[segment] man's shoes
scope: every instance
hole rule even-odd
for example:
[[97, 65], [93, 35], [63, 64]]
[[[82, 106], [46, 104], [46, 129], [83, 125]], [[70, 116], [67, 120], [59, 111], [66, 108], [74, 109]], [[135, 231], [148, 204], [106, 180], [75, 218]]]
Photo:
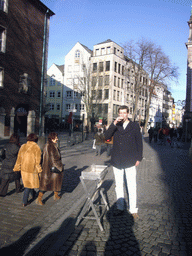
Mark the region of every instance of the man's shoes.
[[121, 216], [124, 212], [124, 210], [117, 209], [114, 213], [113, 215], [116, 216]]
[[137, 213], [133, 213], [132, 216], [134, 220], [139, 219], [139, 215]]

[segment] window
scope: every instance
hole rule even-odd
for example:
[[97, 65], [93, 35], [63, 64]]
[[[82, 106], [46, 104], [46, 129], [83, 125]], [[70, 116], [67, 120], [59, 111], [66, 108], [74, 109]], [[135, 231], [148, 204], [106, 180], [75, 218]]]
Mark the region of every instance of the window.
[[123, 90], [124, 86], [123, 88], [124, 80], [123, 78], [121, 81], [121, 87]]
[[117, 101], [119, 101], [120, 100], [119, 95], [119, 91], [117, 91]]
[[78, 110], [78, 104], [75, 104], [75, 109]]
[[122, 75], [124, 75], [124, 66], [122, 66]]
[[111, 48], [112, 47], [107, 47], [107, 54], [110, 54]]
[[99, 62], [99, 72], [103, 72], [103, 62]]
[[54, 98], [55, 96], [55, 91], [51, 91], [50, 90], [49, 95], [50, 98]]
[[103, 77], [101, 75], [99, 78], [99, 86], [102, 87], [103, 85]]
[[66, 110], [70, 110], [71, 108], [70, 109], [70, 104], [66, 104]]
[[49, 103], [50, 110], [54, 110], [54, 103]]
[[121, 64], [118, 64], [118, 72], [120, 75]]
[[97, 99], [101, 100], [102, 98], [102, 90], [98, 90], [98, 95]]
[[104, 92], [104, 99], [109, 99], [109, 89], [105, 89]]
[[92, 80], [92, 87], [95, 87], [97, 82], [97, 78], [95, 77], [93, 77]]
[[78, 98], [78, 92], [76, 91], [74, 91], [74, 98]]
[[57, 104], [56, 110], [57, 109], [59, 112], [60, 110], [60, 104]]
[[84, 104], [79, 104], [80, 110], [84, 110]]
[[120, 78], [118, 78], [118, 86], [120, 89]]
[[114, 71], [117, 72], [117, 62], [115, 62]]
[[114, 54], [116, 54], [116, 48], [114, 46]]
[[114, 90], [113, 96], [113, 100], [116, 100], [116, 90]]
[[101, 54], [104, 55], [105, 53], [105, 48], [101, 48]]
[[80, 58], [80, 52], [81, 51], [77, 50], [75, 52], [75, 58]]
[[99, 49], [96, 49], [96, 53], [95, 51], [97, 57], [98, 55], [99, 57]]
[[106, 115], [108, 112], [108, 104], [103, 104], [103, 111]]
[[72, 96], [72, 91], [66, 91], [67, 96], [66, 94], [67, 98], [71, 98]]
[[52, 75], [50, 81], [50, 86], [55, 86], [55, 77], [56, 76]]
[[109, 75], [105, 76], [105, 86], [108, 85], [109, 85]]
[[4, 79], [4, 70], [1, 66], [0, 68], [0, 87], [3, 87]]
[[8, 12], [8, 0], [0, 0], [0, 10], [5, 11], [3, 12]]
[[6, 30], [2, 27], [0, 25], [0, 52], [1, 52], [5, 53], [6, 45]]
[[110, 61], [106, 61], [106, 71], [110, 71]]
[[93, 63], [93, 72], [97, 72], [97, 63]]
[[60, 98], [61, 96], [61, 92], [59, 91], [57, 91], [57, 97]]
[[117, 79], [116, 75], [115, 77], [114, 75], [114, 84], [115, 88], [117, 85], [116, 81]]

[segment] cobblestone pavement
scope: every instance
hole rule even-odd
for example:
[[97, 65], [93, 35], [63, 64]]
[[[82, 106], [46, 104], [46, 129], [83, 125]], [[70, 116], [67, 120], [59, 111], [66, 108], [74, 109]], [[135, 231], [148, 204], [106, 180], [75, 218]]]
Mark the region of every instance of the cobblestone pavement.
[[[108, 171], [103, 184], [103, 191], [108, 203], [110, 207], [109, 211], [105, 214], [102, 223], [105, 232], [101, 232], [95, 220], [87, 219], [83, 219], [78, 226], [74, 225], [85, 201], [85, 194], [79, 179], [82, 170], [93, 163], [98, 164], [109, 164], [110, 159], [106, 157], [106, 151], [99, 157], [95, 157], [94, 151], [90, 148], [93, 141], [89, 140], [71, 147], [66, 147], [66, 143], [63, 138], [60, 145], [62, 154], [62, 160], [65, 165], [65, 175], [62, 190], [62, 198], [58, 201], [54, 203], [52, 194], [47, 192], [44, 196], [45, 204], [43, 207], [37, 206], [34, 201], [26, 208], [21, 207], [21, 203], [22, 195], [13, 193], [14, 183], [10, 187], [9, 196], [0, 199], [0, 218], [1, 222], [0, 231], [0, 241], [2, 248], [0, 254], [5, 253], [12, 252], [16, 255], [58, 256], [65, 255], [95, 255], [99, 256], [118, 255], [156, 255], [160, 256], [171, 255], [179, 256], [192, 255], [192, 191], [191, 187], [192, 181], [192, 167], [188, 157], [188, 148], [184, 147], [180, 148], [172, 148], [168, 145], [164, 146], [158, 145], [153, 143], [149, 145], [148, 138], [144, 138], [144, 157], [137, 171], [137, 178], [139, 219], [134, 220], [127, 210], [120, 216], [114, 216], [115, 206], [115, 190], [113, 176], [112, 167], [108, 167]], [[93, 182], [88, 182], [86, 186], [91, 187]], [[88, 216], [92, 216], [92, 211], [89, 211]]]

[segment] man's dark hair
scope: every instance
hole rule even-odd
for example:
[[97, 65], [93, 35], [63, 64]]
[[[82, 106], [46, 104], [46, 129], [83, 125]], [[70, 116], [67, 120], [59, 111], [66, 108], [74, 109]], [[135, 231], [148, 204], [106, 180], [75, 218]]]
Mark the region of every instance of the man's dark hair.
[[31, 141], [36, 142], [38, 141], [38, 138], [36, 134], [32, 133], [27, 136], [27, 141]]
[[124, 105], [123, 105], [119, 107], [118, 112], [118, 114], [120, 110], [126, 109], [127, 111], [127, 113], [129, 113], [129, 109], [128, 106]]

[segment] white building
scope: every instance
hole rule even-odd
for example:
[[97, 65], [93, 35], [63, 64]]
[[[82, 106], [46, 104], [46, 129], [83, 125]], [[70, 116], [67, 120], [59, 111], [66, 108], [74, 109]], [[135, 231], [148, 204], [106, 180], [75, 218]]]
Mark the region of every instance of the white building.
[[156, 86], [154, 93], [151, 99], [150, 109], [149, 110], [149, 126], [156, 127], [161, 127], [162, 125], [162, 121], [163, 103], [163, 99], [164, 87], [160, 85], [158, 86]]
[[82, 115], [84, 114], [86, 119], [86, 111], [87, 103], [83, 97], [85, 92], [86, 88], [90, 82], [90, 60], [92, 55], [92, 51], [85, 46], [78, 42], [77, 42], [73, 48], [69, 52], [65, 57], [65, 70], [64, 83], [65, 85], [64, 92], [63, 116], [66, 120], [70, 112], [73, 112], [73, 121], [77, 122], [82, 119]]
[[62, 111], [63, 107], [63, 99], [64, 79], [64, 65], [60, 65], [52, 64], [50, 68], [48, 69], [47, 73], [46, 94], [46, 102], [47, 110], [48, 110], [45, 114], [45, 125], [51, 125], [54, 129], [54, 125], [56, 129], [62, 121], [63, 115]]

